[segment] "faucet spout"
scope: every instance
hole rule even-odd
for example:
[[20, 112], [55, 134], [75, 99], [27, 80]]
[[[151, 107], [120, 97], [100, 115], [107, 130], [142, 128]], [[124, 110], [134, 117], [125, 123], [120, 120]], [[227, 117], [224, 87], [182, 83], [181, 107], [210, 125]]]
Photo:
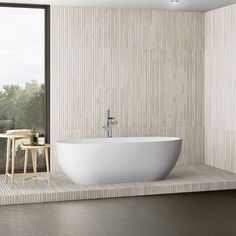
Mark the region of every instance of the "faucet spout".
[[108, 127], [107, 126], [103, 126], [103, 130], [104, 128], [107, 132], [108, 131]]

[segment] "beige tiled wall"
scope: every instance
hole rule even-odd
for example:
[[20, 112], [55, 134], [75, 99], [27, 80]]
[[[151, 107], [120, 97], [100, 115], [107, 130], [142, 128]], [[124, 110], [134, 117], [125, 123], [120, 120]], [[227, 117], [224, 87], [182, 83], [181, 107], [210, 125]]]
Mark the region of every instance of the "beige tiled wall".
[[[105, 133], [102, 128], [105, 123], [105, 113], [108, 107], [120, 124], [114, 131], [114, 136], [179, 136], [184, 139], [182, 153], [179, 163], [183, 164], [190, 163], [203, 163], [204, 143], [204, 95], [204, 13], [148, 10], [120, 9], [87, 8], [64, 6], [51, 6], [51, 13], [51, 143], [61, 139], [95, 137], [105, 137]], [[51, 157], [52, 169], [57, 172], [58, 166], [53, 147]]]
[[205, 36], [206, 40], [205, 65], [205, 162], [210, 165], [229, 171], [236, 173], [236, 4], [222, 8], [206, 13], [205, 18]]

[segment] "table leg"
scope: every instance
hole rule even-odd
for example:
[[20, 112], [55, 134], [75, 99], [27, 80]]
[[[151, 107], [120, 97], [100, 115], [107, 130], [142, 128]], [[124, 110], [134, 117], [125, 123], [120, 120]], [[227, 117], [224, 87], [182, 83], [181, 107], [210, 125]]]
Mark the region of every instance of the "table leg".
[[25, 183], [27, 169], [28, 153], [28, 149], [26, 149], [25, 152], [24, 168], [23, 181], [23, 186]]
[[45, 154], [46, 164], [47, 174], [48, 182], [48, 186], [50, 186], [50, 180], [49, 165], [48, 152], [48, 148], [45, 148]]
[[11, 187], [14, 188], [14, 171], [15, 157], [15, 140], [13, 137], [12, 142], [12, 171], [11, 176], [12, 174], [12, 180]]
[[[33, 167], [34, 175], [35, 179], [37, 176], [37, 150], [32, 150], [32, 161]], [[36, 182], [37, 182], [36, 178], [35, 181]]]
[[11, 139], [9, 137], [7, 140], [7, 148], [6, 163], [6, 170], [5, 174], [6, 173], [5, 178], [5, 182], [7, 185], [8, 179], [9, 168], [10, 156], [11, 143]]

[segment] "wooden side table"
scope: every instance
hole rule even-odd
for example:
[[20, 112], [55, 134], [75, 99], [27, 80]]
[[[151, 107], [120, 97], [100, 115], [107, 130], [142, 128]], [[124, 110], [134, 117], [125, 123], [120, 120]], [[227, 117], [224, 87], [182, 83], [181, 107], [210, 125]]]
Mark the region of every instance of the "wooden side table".
[[[50, 179], [49, 164], [48, 149], [50, 148], [50, 144], [46, 144], [41, 146], [39, 145], [23, 145], [22, 144], [21, 149], [25, 151], [24, 169], [23, 180], [23, 184], [24, 184], [26, 179], [33, 179], [36, 181], [39, 179], [47, 179], [48, 181], [48, 186], [50, 186]], [[42, 178], [37, 177], [37, 158], [38, 150], [40, 150], [40, 149], [45, 151], [46, 166], [47, 174], [47, 178], [46, 178], [40, 177]], [[31, 174], [31, 176], [27, 178], [27, 165], [29, 153], [30, 150], [32, 155], [33, 173], [34, 171], [33, 176]]]
[[[11, 179], [11, 187], [14, 188], [14, 180], [15, 172], [14, 174], [15, 160], [15, 156], [16, 140], [28, 138], [31, 138], [31, 133], [27, 134], [7, 134], [3, 133], [5, 134], [0, 134], [0, 138], [6, 138], [7, 140], [7, 147], [6, 164], [6, 170], [5, 179], [6, 185], [8, 182], [8, 177], [12, 178]], [[11, 151], [12, 148], [12, 157], [11, 155], [12, 162], [11, 173], [9, 173], [10, 154]]]

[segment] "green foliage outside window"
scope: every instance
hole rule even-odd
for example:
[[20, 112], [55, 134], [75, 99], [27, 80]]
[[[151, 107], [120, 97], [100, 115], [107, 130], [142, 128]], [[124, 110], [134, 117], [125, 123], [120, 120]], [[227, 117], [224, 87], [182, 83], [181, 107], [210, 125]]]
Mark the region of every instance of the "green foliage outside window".
[[[24, 89], [18, 85], [4, 85], [0, 92], [0, 133], [6, 132], [6, 130], [11, 129], [33, 129], [45, 131], [45, 84], [39, 84], [35, 81], [30, 82], [26, 83]], [[0, 147], [1, 151], [0, 156], [0, 171], [5, 170], [6, 140], [4, 139], [0, 139]], [[17, 148], [16, 157], [16, 169], [22, 169], [23, 165], [23, 158], [21, 158], [23, 153], [18, 146]], [[39, 162], [39, 168], [43, 168], [45, 162], [44, 158], [38, 158]]]

